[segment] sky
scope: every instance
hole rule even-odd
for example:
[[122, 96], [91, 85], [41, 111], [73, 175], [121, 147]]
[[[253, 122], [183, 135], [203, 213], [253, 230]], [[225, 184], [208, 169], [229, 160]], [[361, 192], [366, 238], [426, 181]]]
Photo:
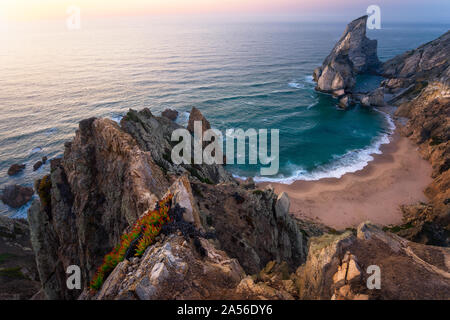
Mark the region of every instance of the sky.
[[286, 19], [297, 17], [301, 19], [310, 20], [327, 18], [344, 21], [364, 14], [368, 6], [374, 4], [380, 6], [382, 15], [385, 21], [416, 22], [450, 22], [450, 0], [445, 0], [0, 0], [0, 20], [23, 21], [58, 19], [65, 19], [67, 15], [67, 8], [74, 5], [80, 8], [83, 17], [135, 16], [146, 15], [164, 16], [171, 15], [187, 16], [191, 15], [210, 16], [219, 15], [228, 16], [243, 16], [278, 17]]

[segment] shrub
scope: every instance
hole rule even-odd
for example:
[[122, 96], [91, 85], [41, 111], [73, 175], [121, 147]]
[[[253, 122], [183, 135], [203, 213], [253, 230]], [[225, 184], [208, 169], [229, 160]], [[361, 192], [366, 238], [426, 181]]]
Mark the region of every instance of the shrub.
[[105, 279], [119, 263], [125, 259], [130, 252], [135, 254], [133, 256], [142, 256], [146, 249], [153, 244], [156, 236], [158, 236], [163, 226], [171, 221], [169, 216], [169, 212], [173, 195], [169, 195], [161, 201], [159, 201], [155, 210], [146, 212], [135, 224], [130, 232], [122, 235], [120, 243], [109, 253], [104, 257], [102, 265], [98, 269], [96, 274], [90, 284], [90, 288], [95, 291], [100, 289]]

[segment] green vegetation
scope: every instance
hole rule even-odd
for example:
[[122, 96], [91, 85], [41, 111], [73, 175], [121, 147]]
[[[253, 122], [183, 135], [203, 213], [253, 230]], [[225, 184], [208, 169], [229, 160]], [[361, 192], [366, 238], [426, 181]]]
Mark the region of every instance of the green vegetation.
[[439, 137], [435, 136], [433, 136], [432, 138], [431, 136], [430, 146], [435, 146], [440, 144], [444, 142], [444, 140]]
[[386, 227], [383, 228], [383, 231], [388, 231], [393, 233], [397, 233], [403, 230], [405, 230], [409, 229], [413, 227], [412, 223], [410, 222], [405, 224], [396, 226]]
[[42, 206], [45, 208], [49, 208], [51, 203], [51, 185], [52, 187], [50, 175], [46, 175], [41, 179], [37, 181], [37, 185], [35, 187], [36, 191], [40, 198]]
[[254, 190], [252, 193], [256, 195], [263, 195], [264, 193], [264, 191], [257, 189], [258, 190]]
[[156, 210], [149, 211], [137, 221], [130, 232], [122, 235], [120, 243], [108, 254], [104, 258], [103, 263], [98, 269], [96, 274], [90, 284], [90, 288], [95, 291], [100, 289], [105, 279], [120, 262], [124, 260], [129, 249], [132, 245], [136, 245], [136, 247], [130, 249], [135, 249], [135, 256], [141, 256], [149, 246], [153, 244], [155, 239], [159, 234], [163, 226], [171, 221], [169, 214], [170, 206], [173, 196], [174, 195], [168, 195], [167, 197], [159, 202]]
[[0, 276], [5, 276], [10, 278], [21, 279], [26, 279], [26, 278], [21, 271], [21, 268], [19, 267], [13, 267], [15, 268], [10, 268], [0, 269]]

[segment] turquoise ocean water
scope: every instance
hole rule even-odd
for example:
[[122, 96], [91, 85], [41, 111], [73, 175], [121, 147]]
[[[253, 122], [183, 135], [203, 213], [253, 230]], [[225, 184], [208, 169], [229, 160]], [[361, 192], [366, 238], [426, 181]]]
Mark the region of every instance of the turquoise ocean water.
[[[312, 180], [328, 177], [338, 177], [345, 173], [361, 169], [371, 160], [371, 154], [379, 152], [380, 145], [387, 142], [393, 124], [380, 112], [359, 107], [344, 112], [336, 108], [336, 101], [329, 96], [315, 92], [311, 75], [314, 68], [320, 65], [344, 30], [346, 22], [330, 24], [324, 23], [167, 23], [145, 19], [132, 20], [119, 19], [112, 21], [83, 21], [82, 29], [74, 32], [67, 31], [63, 22], [49, 22], [14, 26], [7, 30], [0, 31], [0, 148], [0, 188], [15, 183], [32, 186], [34, 180], [49, 170], [48, 163], [34, 173], [31, 166], [44, 155], [50, 158], [62, 156], [64, 142], [71, 139], [79, 121], [88, 117], [107, 117], [118, 120], [131, 108], [138, 109], [149, 107], [156, 115], [166, 108], [175, 108], [180, 112], [179, 123], [186, 122], [189, 110], [194, 106], [200, 109], [215, 128], [222, 130], [233, 128], [280, 129], [280, 171], [276, 177], [259, 177], [259, 168], [252, 166], [231, 166], [230, 170], [237, 176], [254, 176], [259, 180], [277, 181], [289, 183], [297, 179]], [[369, 38], [379, 39], [379, 58], [385, 60], [437, 37], [448, 30], [448, 25], [383, 25], [383, 29], [368, 31]], [[8, 177], [6, 171], [12, 163], [27, 163], [27, 169], [17, 177]], [[27, 205], [15, 211], [0, 203], [0, 214], [18, 217], [26, 215]], [[371, 86], [371, 79], [362, 78], [358, 85], [363, 89]]]

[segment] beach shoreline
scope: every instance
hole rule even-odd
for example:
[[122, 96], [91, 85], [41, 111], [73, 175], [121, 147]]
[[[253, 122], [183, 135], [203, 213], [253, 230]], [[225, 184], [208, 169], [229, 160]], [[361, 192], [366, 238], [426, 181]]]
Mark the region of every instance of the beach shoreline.
[[290, 213], [300, 219], [306, 219], [321, 223], [338, 230], [355, 227], [362, 222], [369, 220], [374, 223], [383, 225], [398, 224], [402, 223], [402, 213], [399, 206], [428, 201], [423, 191], [432, 181], [431, 175], [432, 169], [430, 164], [421, 157], [414, 143], [399, 133], [401, 124], [396, 123], [396, 129], [389, 137], [390, 143], [381, 145], [380, 149], [381, 153], [372, 155], [374, 159], [367, 164], [362, 170], [345, 174], [340, 178], [325, 178], [313, 181], [306, 181], [298, 180], [290, 184], [263, 182], [256, 184], [261, 188], [271, 185], [277, 194], [284, 192], [288, 194], [290, 201]]

